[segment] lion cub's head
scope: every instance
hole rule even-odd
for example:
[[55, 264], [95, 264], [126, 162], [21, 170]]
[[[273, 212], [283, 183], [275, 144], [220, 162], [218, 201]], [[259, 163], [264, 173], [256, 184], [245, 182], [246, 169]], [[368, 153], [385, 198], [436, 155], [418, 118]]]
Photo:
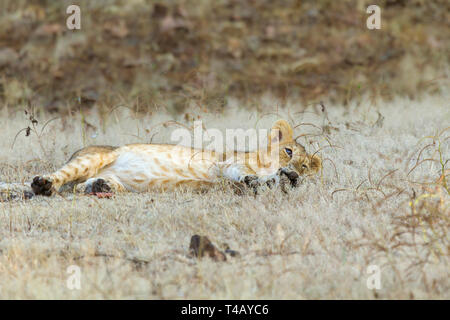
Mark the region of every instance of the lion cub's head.
[[305, 147], [293, 140], [293, 129], [286, 120], [278, 120], [273, 125], [269, 134], [269, 151], [278, 151], [279, 163], [279, 168], [288, 168], [295, 171], [300, 175], [310, 175], [318, 173], [322, 166], [322, 161], [320, 157], [316, 155], [307, 155]]

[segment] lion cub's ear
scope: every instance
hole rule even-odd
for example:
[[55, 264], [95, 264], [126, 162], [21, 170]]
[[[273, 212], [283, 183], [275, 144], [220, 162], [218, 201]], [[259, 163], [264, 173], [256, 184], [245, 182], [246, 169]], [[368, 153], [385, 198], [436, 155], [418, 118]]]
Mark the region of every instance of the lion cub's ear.
[[293, 141], [293, 132], [292, 128], [289, 123], [285, 120], [281, 119], [281, 120], [276, 121], [273, 125], [270, 131], [269, 138], [269, 143], [272, 144], [283, 144], [288, 143]]

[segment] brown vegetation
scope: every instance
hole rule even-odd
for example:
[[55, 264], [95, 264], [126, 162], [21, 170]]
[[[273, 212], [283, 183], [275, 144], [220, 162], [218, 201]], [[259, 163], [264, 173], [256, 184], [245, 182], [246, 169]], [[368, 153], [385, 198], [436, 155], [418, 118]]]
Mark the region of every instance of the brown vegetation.
[[255, 105], [254, 95], [269, 92], [279, 97], [281, 105], [289, 98], [295, 98], [307, 104], [325, 98], [346, 103], [367, 93], [374, 97], [390, 98], [394, 95], [416, 96], [424, 92], [436, 92], [447, 75], [443, 69], [449, 61], [449, 1], [393, 0], [380, 1], [382, 12], [382, 30], [367, 30], [366, 25], [368, 1], [300, 1], [296, 0], [278, 1], [269, 0], [247, 1], [222, 0], [218, 1], [147, 1], [141, 0], [79, 1], [82, 15], [81, 31], [69, 31], [64, 24], [68, 16], [64, 11], [71, 1], [6, 1], [0, 3], [0, 101], [13, 105], [24, 102], [43, 107], [50, 111], [68, 111], [67, 107], [88, 107], [97, 104], [117, 105], [126, 102], [133, 108], [151, 110], [165, 108], [175, 113], [183, 110], [190, 105], [196, 105], [206, 110], [222, 110], [230, 96], [244, 98], [248, 105]]

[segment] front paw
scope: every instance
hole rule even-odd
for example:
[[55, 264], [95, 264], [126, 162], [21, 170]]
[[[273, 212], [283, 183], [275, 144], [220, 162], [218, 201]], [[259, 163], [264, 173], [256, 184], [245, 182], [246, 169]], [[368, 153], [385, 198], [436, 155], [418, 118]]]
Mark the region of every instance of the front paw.
[[35, 195], [38, 195], [51, 196], [53, 188], [52, 187], [52, 181], [40, 176], [35, 176], [31, 185], [31, 187]]
[[270, 189], [271, 189], [276, 185], [278, 181], [277, 177], [267, 178], [262, 178], [256, 175], [249, 175], [244, 177], [243, 181], [247, 187], [251, 188], [255, 194], [255, 196], [262, 187], [263, 191], [266, 187]]
[[259, 178], [257, 175], [248, 175], [243, 178], [243, 181], [247, 187], [256, 187], [260, 185]]
[[280, 180], [283, 180], [283, 177], [286, 177], [292, 187], [297, 187], [299, 183], [299, 174], [296, 172], [288, 168], [280, 168], [278, 172], [279, 177], [280, 175]]

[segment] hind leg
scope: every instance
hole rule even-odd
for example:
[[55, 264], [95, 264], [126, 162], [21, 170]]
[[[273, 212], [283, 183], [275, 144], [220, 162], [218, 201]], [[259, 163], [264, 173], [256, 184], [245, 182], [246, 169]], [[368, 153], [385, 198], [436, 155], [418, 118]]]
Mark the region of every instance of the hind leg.
[[69, 183], [79, 181], [83, 181], [95, 174], [95, 166], [89, 161], [89, 157], [81, 157], [83, 158], [73, 160], [55, 172], [49, 175], [39, 176], [34, 177], [31, 187], [34, 193], [37, 195], [51, 196], [55, 192], [59, 191], [62, 186]]
[[49, 196], [60, 189], [60, 187], [68, 183], [74, 182], [74, 183], [86, 181], [88, 179], [95, 176], [100, 170], [114, 161], [117, 157], [116, 152], [110, 147], [95, 147], [88, 147], [77, 152], [73, 155], [67, 164], [66, 164], [60, 169], [50, 175], [36, 176], [31, 184], [32, 189], [35, 194]]

